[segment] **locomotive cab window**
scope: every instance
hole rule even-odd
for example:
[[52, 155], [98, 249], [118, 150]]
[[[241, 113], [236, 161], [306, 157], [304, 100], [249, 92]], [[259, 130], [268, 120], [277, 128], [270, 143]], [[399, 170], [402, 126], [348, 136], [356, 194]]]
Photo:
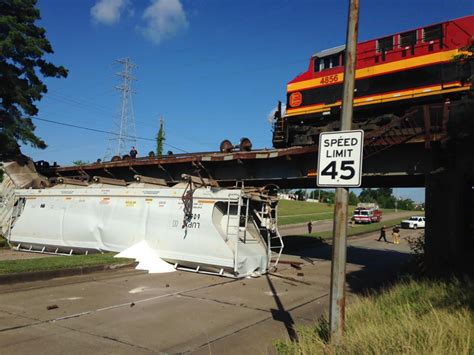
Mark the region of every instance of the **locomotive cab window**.
[[377, 51], [382, 53], [393, 50], [393, 36], [388, 36], [390, 37], [387, 37], [380, 39], [377, 40]]
[[340, 59], [341, 53], [337, 53], [339, 54], [330, 55], [322, 58], [316, 57], [314, 59], [314, 71], [317, 72], [327, 69], [333, 68], [339, 66], [340, 66]]
[[399, 47], [402, 48], [415, 46], [417, 41], [417, 35], [416, 30], [412, 31], [411, 31], [403, 33], [399, 35]]
[[434, 41], [440, 40], [440, 42], [443, 36], [442, 27], [441, 23], [440, 25], [436, 25], [423, 28], [423, 42], [428, 43]]

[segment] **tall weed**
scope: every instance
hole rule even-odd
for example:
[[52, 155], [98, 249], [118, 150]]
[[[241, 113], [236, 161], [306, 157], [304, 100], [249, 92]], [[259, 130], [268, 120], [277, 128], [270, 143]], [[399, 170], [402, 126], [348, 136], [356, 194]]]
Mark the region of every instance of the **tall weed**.
[[473, 316], [474, 284], [470, 281], [461, 282], [455, 279], [448, 282], [407, 280], [378, 294], [360, 298], [348, 307], [346, 314], [346, 328], [343, 343], [336, 348], [327, 341], [327, 320], [321, 321], [314, 326], [297, 327], [298, 342], [284, 341], [277, 342], [276, 351], [281, 354], [467, 354], [472, 354], [474, 350], [474, 321]]

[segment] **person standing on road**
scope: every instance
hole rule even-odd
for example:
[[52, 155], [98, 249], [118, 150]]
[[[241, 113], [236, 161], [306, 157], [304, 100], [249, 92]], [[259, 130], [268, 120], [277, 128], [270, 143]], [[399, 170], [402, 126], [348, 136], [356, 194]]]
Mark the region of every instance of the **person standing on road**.
[[378, 239], [377, 240], [377, 241], [381, 241], [382, 238], [385, 242], [388, 242], [386, 238], [386, 227], [387, 226], [383, 225], [380, 230], [380, 235]]
[[392, 230], [392, 235], [393, 243], [396, 244], [400, 244], [400, 231], [397, 225], [395, 225]]
[[310, 220], [307, 225], [308, 230], [308, 234], [311, 234], [312, 232], [312, 223]]

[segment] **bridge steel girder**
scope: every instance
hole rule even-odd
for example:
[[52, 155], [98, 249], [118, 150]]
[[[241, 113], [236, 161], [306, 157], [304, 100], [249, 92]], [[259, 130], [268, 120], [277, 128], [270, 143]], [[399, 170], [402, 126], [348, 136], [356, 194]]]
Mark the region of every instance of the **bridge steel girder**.
[[[39, 171], [50, 177], [58, 176], [86, 178], [90, 180], [94, 176], [110, 177], [132, 181], [135, 174], [164, 179], [169, 183], [180, 182], [182, 174], [198, 175], [216, 180], [221, 186], [230, 186], [235, 185], [237, 181], [243, 181], [246, 186], [261, 186], [269, 184], [275, 184], [282, 188], [316, 188], [317, 147], [297, 147], [293, 148], [274, 150], [261, 150], [249, 152], [214, 153], [200, 153], [160, 158], [149, 158], [86, 165], [78, 167], [58, 167]], [[364, 160], [363, 165], [363, 172], [362, 187], [423, 187], [427, 164], [430, 159], [429, 153], [424, 148], [424, 143], [410, 143], [391, 147]]]

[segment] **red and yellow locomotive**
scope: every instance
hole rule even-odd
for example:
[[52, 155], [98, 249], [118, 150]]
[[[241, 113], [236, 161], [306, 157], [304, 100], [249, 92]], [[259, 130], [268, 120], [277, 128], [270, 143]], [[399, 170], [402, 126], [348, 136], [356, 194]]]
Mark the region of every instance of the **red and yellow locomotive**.
[[[428, 103], [459, 99], [472, 89], [471, 77], [474, 73], [474, 64], [472, 60], [464, 61], [454, 61], [453, 57], [461, 53], [463, 49], [471, 45], [474, 37], [474, 15], [461, 18], [359, 43], [357, 47], [356, 79], [354, 98], [354, 123], [359, 128], [364, 128], [364, 122], [377, 123], [377, 118], [388, 113], [402, 115], [411, 107]], [[286, 113], [283, 117], [280, 110], [276, 113], [273, 137], [274, 147], [317, 144], [320, 131], [337, 129], [340, 116], [345, 46], [340, 46], [317, 53], [312, 56], [308, 69], [287, 84], [287, 98]]]

